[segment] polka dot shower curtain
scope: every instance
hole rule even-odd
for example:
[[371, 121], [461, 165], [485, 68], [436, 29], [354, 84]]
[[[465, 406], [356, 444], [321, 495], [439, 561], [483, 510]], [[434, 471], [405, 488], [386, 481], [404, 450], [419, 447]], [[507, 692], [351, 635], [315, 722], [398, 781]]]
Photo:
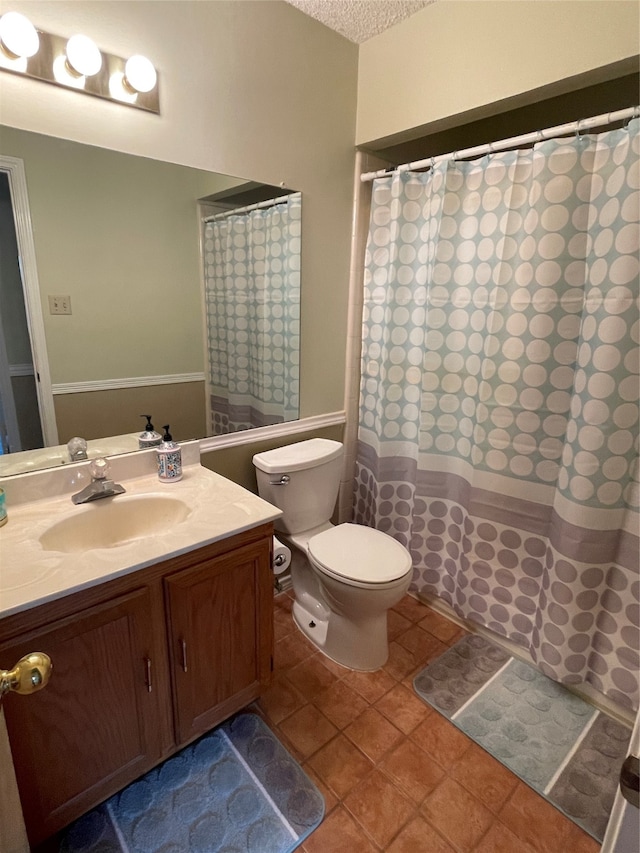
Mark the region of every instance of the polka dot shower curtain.
[[540, 143], [532, 149], [493, 154], [471, 162], [442, 162], [428, 173], [396, 173], [374, 181], [369, 238], [366, 252], [360, 417], [355, 498], [355, 520], [386, 531], [409, 547], [414, 561], [413, 590], [442, 599], [460, 615], [520, 644], [547, 675], [565, 683], [588, 682], [626, 707], [638, 707], [638, 419], [639, 121], [619, 130]]
[[301, 193], [295, 193], [273, 206], [230, 215], [206, 223], [204, 234], [204, 269], [208, 359], [209, 435], [217, 435], [289, 421], [298, 418], [299, 389], [300, 242], [301, 238]]

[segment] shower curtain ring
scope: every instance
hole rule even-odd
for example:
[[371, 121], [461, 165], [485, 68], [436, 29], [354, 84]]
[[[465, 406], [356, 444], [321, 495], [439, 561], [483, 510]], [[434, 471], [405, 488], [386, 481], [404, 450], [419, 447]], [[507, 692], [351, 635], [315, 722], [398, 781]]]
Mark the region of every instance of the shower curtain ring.
[[628, 130], [630, 125], [631, 121], [636, 119], [636, 118], [640, 117], [640, 106], [633, 107], [632, 113], [629, 117], [624, 125], [624, 130]]
[[582, 138], [581, 133], [581, 129], [582, 119], [581, 119], [577, 121], [576, 130], [576, 139], [577, 141], [581, 139]]

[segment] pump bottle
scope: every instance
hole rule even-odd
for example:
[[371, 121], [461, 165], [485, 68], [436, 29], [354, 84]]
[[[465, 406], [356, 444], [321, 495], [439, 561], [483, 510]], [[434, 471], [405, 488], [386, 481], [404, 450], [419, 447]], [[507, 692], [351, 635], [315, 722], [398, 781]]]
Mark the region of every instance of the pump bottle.
[[174, 442], [169, 431], [169, 425], [163, 426], [164, 432], [161, 443], [157, 450], [158, 468], [158, 476], [160, 481], [165, 482], [176, 482], [182, 478], [182, 469], [181, 450], [179, 444]]

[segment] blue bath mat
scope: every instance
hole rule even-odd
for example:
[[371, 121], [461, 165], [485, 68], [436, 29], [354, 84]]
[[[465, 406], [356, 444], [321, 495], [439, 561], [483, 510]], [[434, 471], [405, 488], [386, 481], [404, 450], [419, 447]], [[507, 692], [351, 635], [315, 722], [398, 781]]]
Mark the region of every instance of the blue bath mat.
[[620, 769], [626, 755], [631, 733], [625, 726], [609, 717], [540, 672], [536, 667], [513, 658], [500, 647], [475, 634], [463, 638], [419, 673], [413, 681], [418, 695], [597, 840], [602, 841], [617, 788]]
[[319, 825], [324, 813], [324, 801], [319, 791], [259, 717], [253, 714], [240, 714], [181, 751], [69, 827], [60, 845], [60, 853], [291, 853]]

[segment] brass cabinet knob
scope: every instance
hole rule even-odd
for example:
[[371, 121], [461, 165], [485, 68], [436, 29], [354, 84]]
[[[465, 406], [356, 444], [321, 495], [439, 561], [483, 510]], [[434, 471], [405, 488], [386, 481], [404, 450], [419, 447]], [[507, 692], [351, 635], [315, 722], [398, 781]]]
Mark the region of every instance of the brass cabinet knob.
[[46, 685], [50, 677], [52, 669], [52, 663], [50, 657], [44, 653], [37, 652], [25, 656], [19, 660], [12, 670], [0, 670], [0, 697], [11, 690], [20, 694], [28, 694], [38, 691]]

